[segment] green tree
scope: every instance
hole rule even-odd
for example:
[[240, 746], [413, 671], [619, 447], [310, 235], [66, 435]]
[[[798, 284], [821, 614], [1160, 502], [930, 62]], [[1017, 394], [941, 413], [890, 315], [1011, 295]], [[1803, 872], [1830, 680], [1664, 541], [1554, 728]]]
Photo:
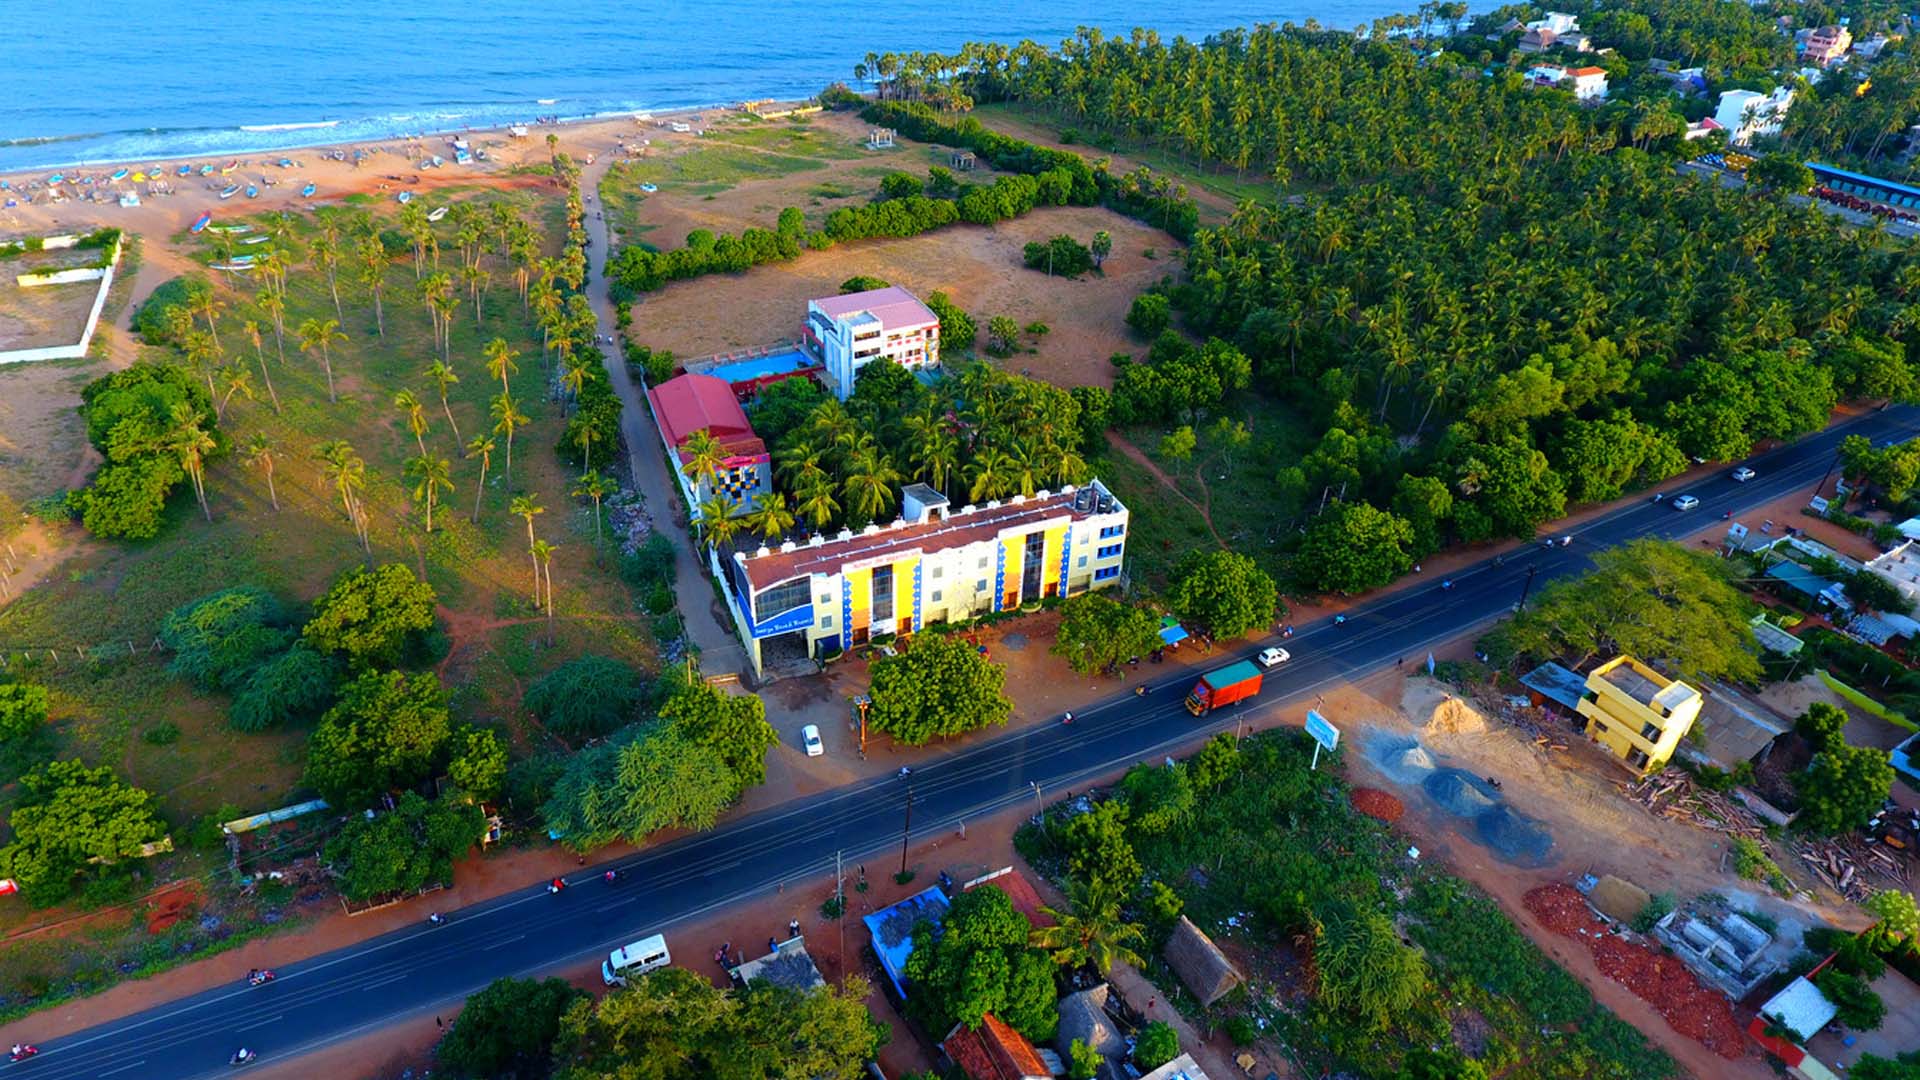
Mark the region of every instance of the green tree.
[[545, 825], [571, 847], [582, 852], [622, 838], [637, 843], [656, 830], [668, 828], [710, 829], [738, 789], [721, 753], [698, 743], [687, 733], [664, 724], [631, 725], [605, 743], [578, 752], [569, 762], [541, 811]]
[[0, 851], [0, 877], [16, 879], [25, 899], [37, 908], [62, 901], [93, 858], [110, 862], [138, 855], [144, 845], [164, 835], [165, 824], [157, 815], [153, 796], [116, 778], [110, 767], [89, 768], [79, 761], [63, 760], [43, 764], [23, 776], [9, 821], [13, 840]]
[[1392, 504], [1393, 513], [1408, 524], [1413, 533], [1408, 552], [1416, 561], [1436, 552], [1442, 545], [1446, 526], [1451, 517], [1454, 501], [1452, 490], [1437, 477], [1406, 474], [1399, 481]]
[[1103, 268], [1104, 261], [1109, 257], [1113, 248], [1113, 240], [1111, 234], [1105, 230], [1100, 230], [1095, 232], [1090, 245], [1090, 251], [1095, 269]]
[[1479, 1061], [1464, 1056], [1455, 1048], [1432, 1049], [1425, 1047], [1413, 1047], [1407, 1054], [1393, 1080], [1488, 1080], [1488, 1074]]
[[161, 643], [174, 652], [167, 669], [203, 689], [231, 691], [241, 685], [262, 662], [286, 649], [294, 637], [279, 602], [267, 591], [251, 586], [235, 586], [178, 606], [163, 620], [158, 635]]
[[778, 743], [778, 733], [766, 722], [764, 701], [754, 694], [729, 694], [701, 680], [683, 679], [671, 689], [659, 710], [659, 720], [694, 743], [717, 754], [733, 778], [726, 797], [729, 801], [745, 788], [765, 783], [765, 752]]
[[544, 1076], [547, 1072], [562, 1017], [575, 1002], [590, 1000], [590, 996], [559, 978], [537, 979], [499, 978], [466, 999], [461, 1011], [434, 1048], [436, 1060], [453, 1075], [484, 1078], [512, 1075]]
[[1103, 1061], [1102, 1056], [1082, 1039], [1074, 1038], [1069, 1045], [1068, 1080], [1096, 1080]]
[[1072, 969], [1090, 964], [1104, 976], [1117, 961], [1138, 967], [1144, 963], [1136, 949], [1145, 942], [1145, 934], [1140, 925], [1126, 921], [1121, 912], [1123, 896], [1107, 883], [1068, 882], [1069, 904], [1065, 910], [1041, 909], [1054, 921], [1054, 925], [1034, 928], [1030, 944], [1046, 951], [1055, 964]]
[[1129, 770], [1122, 779], [1120, 787], [1126, 797], [1133, 826], [1139, 832], [1150, 836], [1162, 835], [1191, 822], [1196, 808], [1196, 795], [1184, 763], [1165, 764], [1142, 763]]
[[303, 640], [322, 653], [340, 653], [358, 666], [383, 666], [398, 663], [410, 647], [434, 625], [435, 591], [403, 563], [388, 563], [369, 571], [359, 566], [344, 573], [315, 604], [314, 614], [302, 630]]
[[504, 785], [508, 767], [507, 749], [498, 732], [492, 729], [469, 724], [460, 724], [453, 729], [447, 745], [447, 776], [461, 790], [479, 799], [489, 800], [499, 795]]
[[979, 654], [972, 644], [959, 637], [925, 635], [917, 637], [909, 648], [895, 656], [876, 659], [871, 666], [871, 709], [868, 721], [874, 729], [908, 745], [921, 745], [936, 737], [946, 737], [1007, 722], [1013, 703], [1004, 695], [1005, 669]]
[[1007, 356], [1016, 351], [1018, 346], [1019, 325], [1013, 318], [1002, 315], [995, 315], [988, 320], [988, 332], [989, 340], [988, 351], [998, 356]]
[[1624, 654], [1672, 664], [1683, 678], [1752, 682], [1761, 673], [1747, 618], [1747, 603], [1730, 581], [1723, 562], [1667, 541], [1642, 539], [1594, 555], [1594, 571], [1577, 579], [1555, 583], [1540, 591], [1529, 607], [1493, 636], [1512, 652], [1538, 659], [1559, 657], [1578, 669], [1597, 658]]
[[464, 799], [427, 800], [414, 791], [406, 791], [397, 799], [393, 810], [370, 817], [352, 816], [343, 830], [325, 844], [324, 859], [339, 877], [341, 894], [350, 900], [361, 901], [401, 893], [412, 893], [432, 883], [452, 884], [453, 862], [478, 843], [487, 824], [479, 806]]
[[332, 704], [341, 676], [341, 665], [338, 659], [321, 654], [303, 642], [295, 642], [290, 648], [253, 668], [234, 693], [229, 713], [229, 724], [237, 731], [258, 732], [317, 717]]
[[1428, 988], [1427, 968], [1420, 952], [1402, 943], [1391, 919], [1381, 913], [1342, 899], [1325, 903], [1315, 914], [1315, 964], [1319, 978], [1318, 997], [1327, 1007], [1346, 1014], [1377, 1031], [1387, 1028], [1416, 1005]]
[[1814, 173], [1797, 157], [1781, 152], [1764, 154], [1749, 166], [1745, 174], [1748, 183], [1764, 190], [1791, 195], [1805, 195], [1813, 188], [1815, 181]]
[[940, 321], [940, 342], [943, 355], [956, 359], [973, 347], [977, 334], [977, 328], [973, 318], [957, 306], [945, 292], [933, 291], [927, 298], [927, 305]]
[[1134, 1062], [1140, 1069], [1151, 1071], [1179, 1056], [1180, 1050], [1177, 1032], [1167, 1023], [1155, 1020], [1148, 1023], [1137, 1033], [1133, 1055]]
[[1868, 980], [1856, 975], [1831, 967], [1814, 975], [1813, 981], [1823, 994], [1838, 1010], [1836, 1018], [1844, 1027], [1863, 1032], [1875, 1030], [1881, 1026], [1886, 1016], [1886, 1004], [1871, 987]]
[[1164, 460], [1177, 463], [1183, 463], [1189, 460], [1197, 447], [1197, 438], [1191, 426], [1182, 425], [1163, 437], [1158, 448], [1158, 454]]
[[[869, 275], [856, 275], [843, 281], [838, 288], [842, 295], [888, 288], [891, 282]], [[918, 194], [918, 181], [903, 173], [891, 173], [883, 179], [883, 194], [887, 182], [898, 176], [904, 177], [907, 181], [915, 185], [915, 190], [905, 194]]]
[[1058, 1023], [1053, 982], [1054, 965], [1045, 952], [1028, 945], [1031, 925], [1000, 889], [978, 888], [955, 895], [940, 928], [924, 922], [914, 929], [913, 948], [907, 959], [906, 973], [916, 989], [907, 1006], [932, 1029], [947, 1030], [957, 1022], [977, 1030], [989, 1012], [1037, 1043], [1050, 1039]]
[[1880, 947], [1890, 952], [1903, 947], [1907, 952], [1920, 952], [1920, 910], [1911, 894], [1893, 889], [1876, 891], [1862, 906], [1878, 919], [1869, 932]]
[[445, 692], [432, 672], [417, 674], [367, 671], [341, 687], [337, 702], [321, 719], [310, 738], [305, 780], [333, 805], [344, 810], [364, 805], [382, 792], [409, 787], [429, 777], [442, 764], [451, 727]]
[[1157, 338], [1168, 329], [1171, 321], [1171, 306], [1168, 297], [1160, 293], [1145, 293], [1135, 298], [1126, 317], [1126, 323], [1142, 340], [1151, 341]]
[[1835, 706], [1824, 702], [1814, 702], [1794, 722], [1794, 730], [1809, 742], [1816, 752], [1844, 744], [1843, 732], [1848, 721], [1847, 713]]
[[0, 746], [26, 740], [38, 731], [48, 718], [51, 698], [46, 687], [34, 683], [18, 682], [0, 683]]
[[564, 663], [534, 682], [523, 695], [523, 703], [551, 730], [571, 739], [589, 738], [607, 734], [631, 720], [633, 711], [646, 696], [639, 674], [631, 666], [606, 655], [589, 653]]
[[1109, 670], [1130, 658], [1148, 654], [1160, 645], [1158, 618], [1145, 608], [1115, 600], [1103, 593], [1083, 593], [1071, 597], [1062, 604], [1060, 625], [1050, 652], [1065, 658], [1074, 671], [1084, 675]]
[[1127, 835], [1130, 812], [1128, 800], [1108, 800], [1096, 804], [1090, 812], [1071, 816], [1059, 831], [1059, 847], [1067, 854], [1068, 878], [1125, 895], [1131, 894], [1143, 876], [1142, 865]]
[[1302, 537], [1294, 564], [1294, 573], [1305, 587], [1348, 595], [1385, 585], [1407, 571], [1413, 563], [1414, 530], [1406, 520], [1366, 503], [1335, 503], [1315, 518]]
[[1855, 1063], [1849, 1074], [1851, 1080], [1920, 1080], [1920, 1051], [1913, 1051], [1899, 1055], [1897, 1059], [1886, 1059], [1873, 1054], [1864, 1054]]
[[1876, 748], [1851, 746], [1831, 743], [1816, 754], [1810, 766], [1793, 779], [1803, 807], [1797, 824], [1809, 831], [1829, 835], [1844, 833], [1863, 825], [1886, 798], [1894, 778], [1887, 752]]
[[1207, 627], [1218, 638], [1233, 638], [1271, 624], [1280, 610], [1277, 587], [1272, 578], [1247, 556], [1229, 551], [1195, 551], [1183, 558], [1176, 568], [1166, 599], [1181, 620]]

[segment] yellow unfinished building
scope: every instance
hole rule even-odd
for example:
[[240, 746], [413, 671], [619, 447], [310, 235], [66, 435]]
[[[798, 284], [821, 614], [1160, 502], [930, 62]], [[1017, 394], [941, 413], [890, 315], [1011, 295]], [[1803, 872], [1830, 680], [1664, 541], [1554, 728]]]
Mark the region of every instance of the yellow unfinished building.
[[1586, 720], [1585, 734], [1641, 776], [1663, 768], [1698, 716], [1702, 702], [1699, 692], [1687, 684], [1669, 679], [1632, 657], [1622, 656], [1602, 664], [1587, 675], [1585, 692], [1576, 709]]

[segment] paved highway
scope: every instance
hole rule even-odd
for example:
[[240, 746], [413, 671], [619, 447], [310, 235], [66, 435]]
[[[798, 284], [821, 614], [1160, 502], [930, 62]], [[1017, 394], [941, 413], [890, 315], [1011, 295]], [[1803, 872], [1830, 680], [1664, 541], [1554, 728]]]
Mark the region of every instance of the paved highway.
[[[1829, 468], [1842, 436], [1907, 437], [1920, 431], [1920, 408], [1900, 407], [1865, 416], [1751, 460], [1759, 478], [1740, 485], [1721, 472], [1681, 490], [1701, 499], [1699, 508], [1684, 512], [1640, 499], [1574, 528], [1572, 546], [1528, 549], [1465, 569], [1446, 593], [1430, 575], [1353, 608], [1344, 625], [1301, 626], [1287, 643], [1295, 659], [1272, 673], [1260, 698], [1197, 722], [1181, 708], [1185, 678], [1140, 697], [1128, 692], [1077, 715], [1073, 725], [1051, 723], [987, 738], [912, 773], [853, 785], [725, 823], [721, 828], [645, 851], [619, 867], [620, 878], [609, 885], [595, 869], [555, 896], [542, 884], [454, 913], [445, 925], [421, 924], [300, 963], [278, 966], [278, 981], [249, 990], [239, 969], [232, 984], [41, 1045], [40, 1057], [7, 1068], [0, 1076], [53, 1080], [120, 1076], [133, 1080], [180, 1080], [225, 1074], [228, 1055], [245, 1044], [271, 1063], [448, 1005], [496, 978], [585, 962], [645, 934], [666, 930], [679, 963], [696, 968], [709, 962], [707, 942], [672, 937], [674, 925], [790, 880], [825, 880], [837, 850], [887, 866], [885, 852], [899, 842], [910, 787], [916, 836], [952, 830], [957, 822], [1082, 786], [1092, 777], [1176, 751], [1244, 719], [1261, 716], [1400, 657], [1423, 659], [1428, 648], [1505, 613], [1517, 600], [1529, 566], [1540, 570], [1534, 588], [1586, 565], [1590, 552], [1645, 534], [1673, 537], [1813, 486]], [[15, 1026], [15, 1038], [30, 1038], [31, 1020]]]

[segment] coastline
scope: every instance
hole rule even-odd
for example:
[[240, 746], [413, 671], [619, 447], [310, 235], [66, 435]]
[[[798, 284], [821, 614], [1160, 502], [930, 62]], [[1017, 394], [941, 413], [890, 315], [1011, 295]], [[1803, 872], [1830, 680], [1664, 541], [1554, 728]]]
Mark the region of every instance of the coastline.
[[[83, 166], [59, 186], [69, 196], [57, 201], [48, 198], [48, 168], [0, 173], [10, 188], [0, 192], [0, 241], [17, 235], [112, 226], [131, 232], [170, 234], [186, 227], [202, 212], [212, 212], [215, 218], [250, 216], [264, 211], [334, 205], [351, 195], [394, 196], [403, 189], [421, 195], [443, 187], [510, 182], [541, 183], [546, 178], [515, 171], [547, 162], [546, 134], [562, 138], [562, 149], [583, 162], [591, 155], [617, 154], [640, 139], [659, 146], [696, 138], [707, 127], [739, 112], [737, 104], [652, 111], [634, 111], [525, 124], [526, 137], [510, 137], [511, 123], [378, 138], [317, 141], [249, 154], [110, 161]], [[140, 170], [159, 164], [158, 182], [171, 192], [151, 193], [148, 184], [108, 180], [115, 169]], [[458, 136], [487, 151], [489, 160], [456, 165], [448, 144]], [[220, 198], [219, 191], [231, 183], [243, 188], [253, 182], [259, 196]], [[435, 153], [447, 159], [440, 168], [420, 169], [421, 158]], [[120, 206], [116, 198], [127, 191], [140, 195], [138, 206]], [[668, 124], [687, 123], [693, 131], [673, 132]], [[313, 198], [300, 195], [307, 182], [317, 187]], [[238, 163], [230, 175], [219, 171], [229, 160]], [[192, 175], [176, 175], [181, 165], [194, 166]], [[213, 164], [213, 175], [200, 175], [199, 166]], [[276, 165], [283, 158], [295, 162], [289, 169]], [[92, 185], [73, 183], [74, 178], [91, 178]], [[365, 159], [355, 163], [354, 152], [364, 152]], [[293, 129], [324, 134], [322, 129]]]

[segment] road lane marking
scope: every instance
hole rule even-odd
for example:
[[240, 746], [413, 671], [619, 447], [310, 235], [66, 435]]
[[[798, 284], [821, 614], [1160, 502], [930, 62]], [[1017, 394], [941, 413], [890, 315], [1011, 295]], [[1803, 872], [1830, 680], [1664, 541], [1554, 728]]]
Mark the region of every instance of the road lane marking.
[[369, 990], [399, 982], [409, 977], [413, 972], [409, 970], [375, 982], [363, 984], [358, 988], [363, 991]]
[[523, 933], [510, 938], [504, 939], [482, 947], [482, 951], [491, 951], [525, 939], [526, 935]]
[[113, 1069], [100, 1071], [97, 1075], [103, 1077], [138, 1068], [146, 1064], [146, 1059]]
[[281, 1014], [252, 1024], [234, 1029], [235, 1031], [240, 1032], [248, 1031], [267, 1026], [277, 1023], [285, 1019], [285, 1014]]

